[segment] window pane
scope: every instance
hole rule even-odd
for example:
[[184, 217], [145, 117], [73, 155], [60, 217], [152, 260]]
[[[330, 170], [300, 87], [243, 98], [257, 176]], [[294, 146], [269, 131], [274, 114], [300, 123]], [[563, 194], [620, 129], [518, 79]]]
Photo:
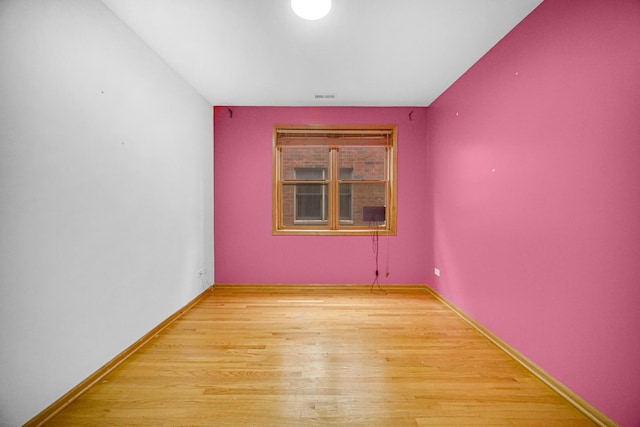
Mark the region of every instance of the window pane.
[[339, 171], [339, 179], [342, 180], [348, 180], [352, 179], [353, 173], [353, 169], [351, 168], [340, 168]]
[[285, 180], [301, 179], [310, 180], [325, 179], [321, 176], [317, 178], [317, 173], [328, 170], [329, 166], [329, 151], [327, 147], [282, 147], [282, 175]]
[[385, 147], [368, 147], [341, 147], [338, 153], [339, 157], [339, 163], [340, 171], [351, 169], [351, 176], [348, 178], [339, 178], [341, 179], [364, 180], [383, 180], [387, 178], [385, 174], [386, 168], [385, 162], [386, 156], [386, 151]]
[[[386, 185], [383, 183], [368, 184], [364, 183], [353, 183], [351, 186], [351, 201], [353, 216], [353, 225], [362, 226], [370, 226], [369, 222], [363, 220], [363, 208], [366, 206], [386, 206]], [[377, 225], [383, 225], [383, 223]]]
[[340, 223], [351, 223], [352, 219], [352, 203], [351, 184], [340, 184], [339, 194], [340, 192], [339, 201]]
[[296, 194], [299, 196], [305, 195], [309, 196], [314, 195], [321, 195], [323, 191], [325, 186], [317, 184], [300, 184], [296, 186]]
[[326, 177], [326, 169], [322, 168], [295, 168], [295, 180], [324, 180]]
[[296, 200], [296, 220], [310, 221], [308, 220], [320, 221], [325, 218], [323, 206], [324, 202], [322, 194], [307, 195], [298, 193]]
[[282, 194], [282, 211], [283, 225], [287, 226], [299, 224], [327, 224], [328, 200], [328, 186], [324, 184], [284, 184]]

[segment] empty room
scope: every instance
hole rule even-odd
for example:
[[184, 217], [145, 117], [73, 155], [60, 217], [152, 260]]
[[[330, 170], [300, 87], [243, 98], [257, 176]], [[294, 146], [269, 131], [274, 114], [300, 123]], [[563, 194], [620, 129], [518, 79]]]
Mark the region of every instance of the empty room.
[[640, 426], [640, 1], [631, 0], [0, 0], [0, 425], [275, 426], [342, 425], [373, 426]]

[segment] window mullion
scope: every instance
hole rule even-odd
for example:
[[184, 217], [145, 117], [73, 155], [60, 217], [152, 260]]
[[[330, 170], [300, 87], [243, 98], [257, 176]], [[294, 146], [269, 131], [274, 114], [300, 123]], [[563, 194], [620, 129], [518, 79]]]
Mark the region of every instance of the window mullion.
[[330, 147], [330, 168], [329, 191], [329, 219], [330, 229], [335, 230], [339, 228], [339, 201], [338, 172], [339, 168], [337, 163], [338, 159], [338, 147]]

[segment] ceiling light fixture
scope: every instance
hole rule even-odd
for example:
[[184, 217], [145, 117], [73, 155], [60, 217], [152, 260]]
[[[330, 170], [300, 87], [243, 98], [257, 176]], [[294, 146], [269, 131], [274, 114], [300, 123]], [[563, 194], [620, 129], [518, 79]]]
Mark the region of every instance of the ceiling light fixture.
[[291, 0], [291, 7], [296, 14], [300, 17], [307, 20], [318, 20], [326, 16], [332, 8], [332, 0]]

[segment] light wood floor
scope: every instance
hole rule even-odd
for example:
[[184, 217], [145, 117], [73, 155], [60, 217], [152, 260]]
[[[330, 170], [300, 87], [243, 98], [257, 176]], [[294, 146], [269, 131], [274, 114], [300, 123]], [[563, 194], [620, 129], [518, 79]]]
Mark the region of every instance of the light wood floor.
[[418, 288], [388, 289], [387, 295], [375, 295], [366, 287], [264, 287], [216, 286], [197, 305], [51, 420], [49, 426], [293, 426], [333, 425], [338, 426], [593, 426], [592, 422], [449, 310], [426, 291]]

